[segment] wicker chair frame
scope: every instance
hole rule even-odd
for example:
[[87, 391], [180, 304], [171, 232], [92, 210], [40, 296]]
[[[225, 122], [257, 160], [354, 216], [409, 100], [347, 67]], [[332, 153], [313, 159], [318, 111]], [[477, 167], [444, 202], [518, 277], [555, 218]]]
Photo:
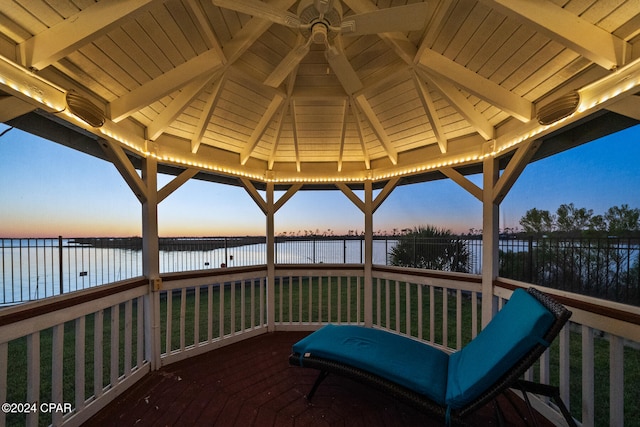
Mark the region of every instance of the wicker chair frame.
[[[310, 402], [318, 387], [328, 374], [334, 374], [350, 378], [382, 391], [421, 410], [455, 425], [470, 425], [466, 420], [468, 416], [494, 399], [509, 388], [516, 388], [522, 391], [525, 396], [525, 401], [529, 406], [528, 392], [544, 395], [553, 398], [560, 409], [568, 425], [575, 426], [575, 422], [560, 397], [557, 387], [520, 380], [522, 375], [538, 360], [548, 347], [538, 343], [533, 349], [513, 365], [511, 369], [475, 400], [460, 409], [447, 411], [447, 407], [439, 404], [419, 393], [362, 369], [332, 360], [312, 356], [304, 357], [304, 367], [320, 370], [320, 374], [312, 388], [306, 397]], [[555, 320], [545, 335], [546, 342], [551, 343], [558, 335], [572, 314], [569, 310], [546, 294], [534, 288], [528, 288], [527, 292], [544, 305], [554, 316]], [[289, 363], [294, 366], [300, 366], [300, 354], [294, 353], [289, 356]]]

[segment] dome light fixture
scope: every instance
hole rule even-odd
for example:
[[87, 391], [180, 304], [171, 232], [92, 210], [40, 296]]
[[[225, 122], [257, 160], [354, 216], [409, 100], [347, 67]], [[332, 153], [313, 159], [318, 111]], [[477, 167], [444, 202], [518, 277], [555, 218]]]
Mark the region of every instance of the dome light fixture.
[[69, 111], [83, 121], [93, 127], [98, 128], [102, 127], [104, 124], [106, 119], [105, 114], [102, 109], [97, 106], [87, 99], [73, 92], [67, 92], [66, 97], [66, 103]]
[[542, 125], [550, 125], [562, 119], [567, 117], [576, 112], [580, 103], [580, 95], [577, 91], [573, 91], [567, 94], [566, 94], [546, 105], [538, 109], [536, 116], [538, 121]]

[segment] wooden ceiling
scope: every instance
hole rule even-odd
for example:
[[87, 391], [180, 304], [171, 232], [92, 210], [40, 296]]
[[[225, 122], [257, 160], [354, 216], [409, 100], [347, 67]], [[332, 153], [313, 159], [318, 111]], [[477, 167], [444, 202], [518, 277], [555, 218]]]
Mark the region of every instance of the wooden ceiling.
[[[107, 122], [102, 129], [85, 128], [143, 156], [152, 155], [165, 163], [284, 181], [321, 177], [345, 181], [415, 172], [421, 168], [450, 164], [478, 162], [501, 138], [537, 127], [536, 110], [554, 99], [616, 73], [640, 56], [640, 1], [634, 0], [431, 0], [422, 30], [357, 36], [337, 35], [331, 42], [342, 50], [357, 78], [349, 82], [341, 81], [325, 56], [325, 44], [311, 44], [309, 52], [276, 87], [267, 79], [304, 36], [296, 29], [216, 6], [212, 0], [102, 0], [5, 0], [0, 3], [0, 56], [32, 73], [24, 73], [86, 98], [104, 112]], [[0, 80], [2, 120], [7, 121], [33, 107], [54, 114], [60, 113]], [[341, 5], [343, 17], [417, 2], [403, 0], [333, 0]], [[625, 92], [611, 108], [637, 114], [637, 97]], [[271, 0], [269, 6], [297, 14], [298, 0]]]

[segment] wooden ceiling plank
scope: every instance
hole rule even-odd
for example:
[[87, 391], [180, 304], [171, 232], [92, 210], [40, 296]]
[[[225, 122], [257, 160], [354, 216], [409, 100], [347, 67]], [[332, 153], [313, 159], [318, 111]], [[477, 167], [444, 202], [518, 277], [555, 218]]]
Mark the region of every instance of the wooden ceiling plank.
[[196, 0], [186, 0], [187, 12], [191, 15], [193, 20], [196, 24], [209, 48], [214, 49], [222, 59], [224, 56], [222, 48], [217, 36], [212, 29], [211, 24], [204, 11], [200, 2]]
[[40, 70], [54, 63], [80, 47], [105, 34], [124, 20], [132, 20], [132, 15], [143, 10], [153, 3], [153, 0], [124, 0], [116, 2], [107, 1], [96, 3], [80, 12], [71, 19], [67, 19], [19, 44], [18, 48], [22, 64], [26, 67]]
[[528, 0], [480, 0], [507, 15], [535, 26], [537, 30], [545, 34], [552, 39], [582, 55], [604, 68], [609, 70], [618, 68], [626, 63], [632, 50], [630, 44], [597, 26], [549, 1], [543, 0], [532, 2]]
[[440, 149], [441, 153], [446, 153], [448, 148], [448, 142], [434, 103], [426, 84], [415, 72], [413, 77], [419, 97], [424, 109], [426, 115], [431, 124], [431, 127]]
[[128, 116], [144, 107], [179, 89], [195, 78], [200, 76], [205, 73], [213, 73], [223, 65], [215, 50], [209, 50], [160, 76], [142, 85], [123, 96], [109, 103], [111, 119], [115, 122], [120, 121]]
[[444, 98], [475, 128], [480, 135], [487, 140], [493, 139], [495, 135], [495, 129], [481, 113], [477, 111], [464, 95], [451, 83], [440, 76], [425, 72], [421, 72], [420, 75], [430, 83], [433, 87], [437, 89]]
[[152, 140], [156, 140], [178, 117], [200, 94], [202, 90], [212, 79], [212, 75], [206, 74], [198, 77], [184, 87], [181, 91], [172, 101], [147, 127], [147, 139]]
[[393, 164], [397, 165], [398, 155], [391, 142], [384, 127], [373, 110], [370, 104], [365, 96], [361, 94], [353, 98], [361, 109], [371, 126], [387, 155]]
[[276, 93], [263, 115], [261, 119], [253, 131], [247, 143], [245, 148], [241, 154], [241, 163], [243, 166], [247, 162], [270, 123], [274, 116], [278, 111], [284, 99], [283, 95]]
[[534, 107], [531, 102], [509, 91], [496, 83], [483, 77], [461, 65], [430, 49], [424, 49], [418, 61], [418, 67], [441, 76], [451, 81], [456, 85], [462, 87], [471, 93], [488, 102], [494, 105], [523, 122], [527, 122], [532, 119]]

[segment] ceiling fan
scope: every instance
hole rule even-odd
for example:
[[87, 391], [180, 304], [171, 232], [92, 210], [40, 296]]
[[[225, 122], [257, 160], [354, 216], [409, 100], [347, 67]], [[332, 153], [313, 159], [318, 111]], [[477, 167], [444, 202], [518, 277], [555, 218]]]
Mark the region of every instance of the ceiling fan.
[[326, 45], [325, 57], [344, 88], [350, 95], [360, 89], [362, 85], [355, 71], [342, 50], [340, 42], [335, 40], [337, 35], [354, 36], [391, 32], [405, 32], [421, 29], [425, 24], [428, 13], [428, 5], [422, 2], [343, 17], [340, 0], [301, 0], [298, 5], [297, 14], [281, 10], [259, 0], [212, 0], [214, 5], [260, 18], [298, 30], [301, 35], [297, 44], [285, 57], [267, 78], [264, 83], [269, 86], [278, 87], [282, 82], [309, 52], [311, 43]]

